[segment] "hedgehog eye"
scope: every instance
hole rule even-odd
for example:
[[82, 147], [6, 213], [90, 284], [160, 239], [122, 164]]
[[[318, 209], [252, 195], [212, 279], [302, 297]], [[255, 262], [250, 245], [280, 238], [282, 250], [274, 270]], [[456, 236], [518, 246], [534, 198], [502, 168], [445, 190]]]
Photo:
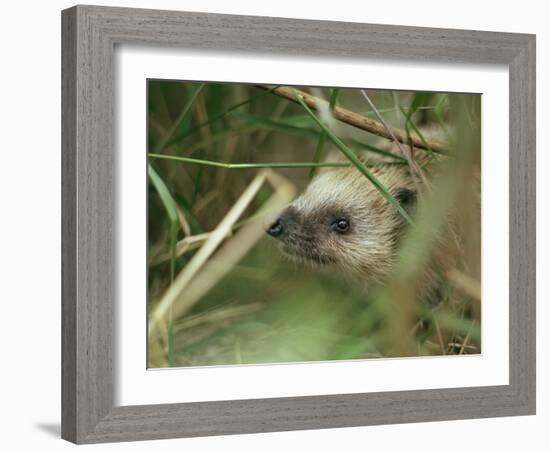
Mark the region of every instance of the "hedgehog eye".
[[336, 231], [340, 233], [345, 233], [349, 231], [350, 225], [348, 220], [344, 218], [339, 218], [332, 223], [332, 228]]
[[395, 194], [396, 199], [403, 207], [408, 208], [414, 207], [416, 203], [416, 193], [410, 189], [404, 188], [400, 188]]

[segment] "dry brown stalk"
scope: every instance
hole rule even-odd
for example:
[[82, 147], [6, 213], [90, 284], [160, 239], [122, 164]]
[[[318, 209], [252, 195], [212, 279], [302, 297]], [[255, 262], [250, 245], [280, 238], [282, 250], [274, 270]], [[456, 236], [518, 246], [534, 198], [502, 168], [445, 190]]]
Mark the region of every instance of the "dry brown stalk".
[[[149, 337], [154, 336], [158, 328], [162, 327], [168, 315], [172, 313], [174, 318], [178, 318], [194, 304], [214, 285], [235, 266], [264, 233], [261, 223], [257, 221], [253, 221], [245, 225], [236, 233], [219, 249], [220, 245], [225, 241], [233, 226], [262, 186], [266, 181], [272, 185], [274, 192], [260, 210], [264, 213], [283, 206], [294, 197], [295, 191], [294, 185], [284, 178], [268, 168], [258, 173], [215, 229], [209, 233], [198, 251], [180, 272], [152, 311], [150, 316], [148, 329]], [[204, 235], [186, 237], [190, 240], [195, 237], [199, 241], [203, 241]]]
[[[391, 140], [395, 139], [404, 144], [411, 145], [411, 143], [414, 147], [448, 155], [450, 152], [445, 143], [432, 139], [426, 139], [426, 144], [417, 136], [410, 135], [410, 140], [406, 133], [400, 129], [391, 127], [389, 128], [377, 120], [364, 116], [336, 105], [333, 111], [334, 118], [349, 125], [385, 138]], [[292, 88], [292, 89], [285, 87], [269, 88], [265, 86], [258, 86], [264, 89], [270, 89], [275, 94], [296, 103], [299, 103], [295, 96], [299, 95], [310, 108], [319, 112], [319, 104], [326, 101], [305, 92]]]
[[473, 278], [467, 274], [457, 269], [453, 269], [449, 271], [448, 270], [447, 275], [448, 279], [452, 285], [463, 293], [467, 295], [473, 299], [479, 302], [481, 301], [481, 287], [480, 283]]

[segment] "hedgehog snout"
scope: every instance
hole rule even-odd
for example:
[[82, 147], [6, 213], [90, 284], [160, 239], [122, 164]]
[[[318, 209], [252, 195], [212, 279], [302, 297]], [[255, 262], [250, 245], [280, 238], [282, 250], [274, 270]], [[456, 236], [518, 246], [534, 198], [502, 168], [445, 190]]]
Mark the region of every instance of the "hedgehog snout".
[[265, 229], [266, 233], [270, 236], [278, 239], [282, 239], [288, 237], [289, 233], [294, 226], [292, 219], [289, 215], [289, 210], [288, 208], [275, 215], [268, 219], [265, 223]]
[[300, 214], [292, 204], [283, 210], [267, 219], [264, 223], [264, 227], [265, 231], [268, 235], [277, 239], [286, 241], [295, 239], [298, 236], [304, 236], [304, 230], [302, 230], [302, 222], [300, 216]]
[[278, 212], [270, 214], [266, 216], [263, 223], [264, 227], [264, 231], [270, 236], [276, 238], [282, 235], [284, 228], [283, 218], [282, 216], [284, 211], [278, 211]]
[[283, 233], [284, 229], [283, 223], [280, 217], [279, 217], [268, 227], [266, 231], [270, 236], [274, 237], [278, 237]]

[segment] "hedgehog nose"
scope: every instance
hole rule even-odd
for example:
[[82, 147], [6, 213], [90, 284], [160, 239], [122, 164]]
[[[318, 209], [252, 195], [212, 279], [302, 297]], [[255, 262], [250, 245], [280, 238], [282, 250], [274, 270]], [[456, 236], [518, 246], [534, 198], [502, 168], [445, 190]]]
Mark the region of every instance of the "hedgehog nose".
[[283, 232], [283, 224], [281, 218], [279, 217], [268, 227], [266, 231], [270, 236], [275, 237], [279, 237]]

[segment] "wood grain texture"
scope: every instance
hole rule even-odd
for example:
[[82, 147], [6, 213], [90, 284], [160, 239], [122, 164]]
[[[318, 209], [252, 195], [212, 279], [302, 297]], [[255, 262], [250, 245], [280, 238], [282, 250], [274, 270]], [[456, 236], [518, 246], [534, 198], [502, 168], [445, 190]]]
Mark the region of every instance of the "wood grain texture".
[[76, 344], [77, 340], [76, 331], [76, 301], [77, 297], [76, 284], [76, 269], [77, 265], [76, 244], [76, 133], [76, 103], [77, 99], [76, 90], [76, 10], [72, 9], [63, 14], [62, 19], [62, 138], [62, 286], [62, 427], [62, 435], [67, 439], [76, 441], [76, 423], [75, 419], [77, 407], [76, 396], [76, 365], [77, 355]]
[[[62, 80], [63, 84], [62, 191], [63, 217], [62, 272], [62, 358], [62, 436], [70, 441], [84, 443], [260, 432], [528, 414], [535, 413], [535, 39], [533, 35], [379, 25], [85, 6], [79, 6], [63, 11]], [[500, 64], [508, 65], [510, 74], [510, 383], [504, 386], [230, 401], [113, 407], [113, 332], [115, 264], [113, 250], [114, 217], [116, 201], [113, 176], [116, 159], [113, 132], [113, 46], [123, 43], [178, 47], [204, 51], [219, 50], [302, 56], [314, 55], [335, 58], [375, 58], [419, 61]]]

